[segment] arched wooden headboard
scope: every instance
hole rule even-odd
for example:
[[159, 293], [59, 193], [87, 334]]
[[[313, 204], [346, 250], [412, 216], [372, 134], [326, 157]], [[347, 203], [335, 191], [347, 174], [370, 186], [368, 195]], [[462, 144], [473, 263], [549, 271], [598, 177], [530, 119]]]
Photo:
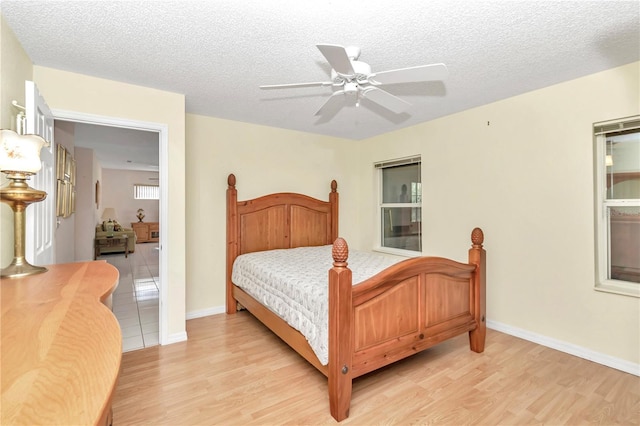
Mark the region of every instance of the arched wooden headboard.
[[227, 307], [233, 302], [231, 275], [233, 263], [236, 257], [242, 254], [259, 251], [306, 246], [332, 245], [338, 235], [338, 205], [339, 199], [336, 180], [332, 180], [329, 201], [323, 201], [299, 193], [276, 193], [249, 200], [237, 201], [236, 177], [231, 173], [228, 177], [227, 202]]

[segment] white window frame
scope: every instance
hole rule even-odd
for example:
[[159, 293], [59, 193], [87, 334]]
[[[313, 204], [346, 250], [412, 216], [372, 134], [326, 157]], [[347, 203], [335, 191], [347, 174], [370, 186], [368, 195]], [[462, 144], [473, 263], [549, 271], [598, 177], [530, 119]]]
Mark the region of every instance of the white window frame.
[[626, 206], [640, 206], [640, 199], [607, 199], [606, 182], [607, 167], [606, 154], [606, 146], [607, 136], [622, 132], [636, 129], [640, 130], [640, 115], [623, 119], [594, 123], [594, 159], [595, 181], [595, 206], [596, 280], [594, 289], [598, 291], [620, 294], [629, 296], [640, 297], [640, 284], [634, 282], [610, 279], [609, 250], [609, 222], [608, 217], [609, 207]]
[[[408, 208], [406, 207], [420, 208], [421, 215], [420, 222], [422, 224], [422, 192], [420, 195], [420, 202], [414, 203], [383, 203], [383, 169], [397, 166], [417, 164], [421, 165], [421, 155], [414, 155], [408, 157], [378, 162], [373, 165], [376, 170], [377, 193], [376, 208], [376, 241], [372, 250], [387, 253], [407, 257], [416, 257], [422, 255], [422, 225], [419, 233], [419, 249], [418, 251], [387, 247], [382, 245], [383, 231], [384, 226], [382, 212], [384, 208]], [[422, 190], [422, 181], [420, 185]]]
[[159, 200], [160, 191], [159, 189], [159, 185], [141, 184], [133, 184], [134, 192], [134, 199], [145, 200]]

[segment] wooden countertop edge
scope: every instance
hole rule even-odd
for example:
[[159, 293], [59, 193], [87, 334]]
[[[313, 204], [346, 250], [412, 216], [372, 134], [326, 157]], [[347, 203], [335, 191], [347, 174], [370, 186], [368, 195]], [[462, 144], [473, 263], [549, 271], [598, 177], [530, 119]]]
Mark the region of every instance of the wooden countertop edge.
[[99, 310], [105, 310], [113, 321], [117, 326], [119, 332], [120, 344], [118, 347], [118, 355], [117, 369], [114, 376], [107, 400], [105, 402], [101, 410], [101, 415], [96, 425], [107, 425], [107, 420], [111, 415], [111, 407], [121, 369], [122, 351], [122, 336], [119, 323], [116, 318], [111, 309], [109, 309], [105, 303], [108, 298], [110, 298], [117, 287], [119, 282], [119, 271], [114, 266], [107, 263], [106, 260], [93, 261], [96, 262], [101, 262], [110, 267], [115, 273], [115, 277], [109, 289], [104, 292], [100, 297]]
[[[122, 336], [119, 323], [109, 308], [104, 303], [116, 288], [119, 280], [118, 270], [104, 261], [92, 261], [47, 266], [48, 272], [17, 279], [2, 279], [2, 410], [2, 420], [12, 424], [55, 423], [85, 423], [104, 424], [110, 415], [111, 402], [116, 388], [121, 366], [122, 348]], [[86, 396], [80, 409], [67, 401], [64, 394], [60, 395], [60, 389], [71, 390]], [[68, 371], [78, 371], [83, 375], [89, 376], [91, 380], [69, 380]], [[72, 366], [66, 365], [60, 370], [60, 359], [65, 364], [73, 362]], [[55, 379], [65, 380], [63, 387]]]

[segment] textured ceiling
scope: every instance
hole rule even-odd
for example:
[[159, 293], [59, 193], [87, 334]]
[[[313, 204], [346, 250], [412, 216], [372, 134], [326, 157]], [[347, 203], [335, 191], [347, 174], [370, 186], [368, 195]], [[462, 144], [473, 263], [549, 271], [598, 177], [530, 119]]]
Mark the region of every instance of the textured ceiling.
[[[441, 1], [405, 0], [401, 2], [379, 1], [222, 0], [214, 1], [23, 1], [1, 0], [2, 14], [35, 64], [186, 94], [186, 112], [351, 139], [362, 139], [631, 62], [640, 59], [640, 3], [636, 1]], [[318, 43], [360, 46], [360, 60], [368, 63], [374, 72], [433, 63], [446, 63], [450, 74], [447, 81], [386, 86], [386, 90], [414, 105], [407, 112], [397, 115], [370, 104], [345, 108], [329, 120], [313, 116], [332, 91], [327, 87], [261, 91], [258, 85], [328, 80], [330, 68], [316, 47]]]
[[116, 169], [146, 171], [159, 171], [159, 135], [155, 132], [113, 127], [82, 123], [74, 123], [74, 146], [93, 150], [98, 161], [103, 168], [110, 169]]

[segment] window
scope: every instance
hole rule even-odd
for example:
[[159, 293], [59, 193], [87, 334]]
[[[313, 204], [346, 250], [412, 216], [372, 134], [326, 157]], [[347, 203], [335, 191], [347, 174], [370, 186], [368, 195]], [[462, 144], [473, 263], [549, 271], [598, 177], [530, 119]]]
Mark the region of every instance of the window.
[[159, 187], [160, 186], [156, 185], [134, 184], [134, 199], [142, 199], [159, 200]]
[[632, 295], [640, 297], [640, 115], [625, 119], [594, 124], [596, 189], [596, 232], [597, 272], [596, 289], [606, 291]]
[[421, 182], [421, 161], [420, 156], [378, 163], [374, 165], [378, 169], [379, 183], [378, 223], [379, 227], [379, 249], [399, 254], [414, 254], [422, 251], [421, 225], [422, 193]]

